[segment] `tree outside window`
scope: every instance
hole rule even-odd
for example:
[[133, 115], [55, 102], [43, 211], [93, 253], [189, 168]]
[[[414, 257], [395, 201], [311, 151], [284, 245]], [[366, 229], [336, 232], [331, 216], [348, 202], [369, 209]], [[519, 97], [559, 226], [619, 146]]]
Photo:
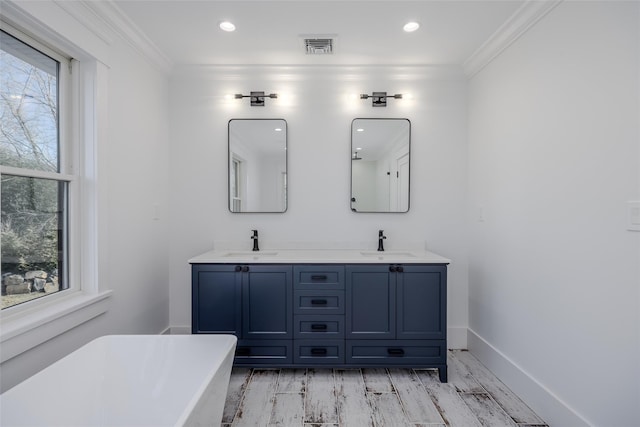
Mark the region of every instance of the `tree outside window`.
[[61, 173], [60, 126], [60, 62], [2, 30], [0, 34], [0, 105], [1, 237], [2, 309], [68, 288], [66, 277], [68, 179]]

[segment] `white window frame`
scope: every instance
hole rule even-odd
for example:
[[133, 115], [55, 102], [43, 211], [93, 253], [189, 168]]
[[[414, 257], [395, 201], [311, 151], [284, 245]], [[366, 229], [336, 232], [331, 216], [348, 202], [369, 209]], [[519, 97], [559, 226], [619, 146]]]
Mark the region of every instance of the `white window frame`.
[[61, 62], [59, 77], [59, 91], [60, 173], [28, 171], [18, 168], [0, 166], [2, 173], [60, 180], [68, 182], [67, 228], [67, 265], [68, 289], [5, 309], [0, 312], [0, 364], [101, 314], [108, 310], [111, 291], [99, 287], [98, 274], [98, 208], [97, 161], [98, 139], [101, 133], [98, 124], [100, 111], [106, 111], [105, 101], [99, 99], [97, 93], [105, 89], [107, 76], [100, 71], [105, 66], [84, 53], [79, 53], [80, 61], [72, 59], [73, 54], [58, 46], [46, 45], [39, 40], [46, 40], [46, 31], [28, 22], [19, 29], [15, 23], [2, 20], [0, 26], [4, 31]]

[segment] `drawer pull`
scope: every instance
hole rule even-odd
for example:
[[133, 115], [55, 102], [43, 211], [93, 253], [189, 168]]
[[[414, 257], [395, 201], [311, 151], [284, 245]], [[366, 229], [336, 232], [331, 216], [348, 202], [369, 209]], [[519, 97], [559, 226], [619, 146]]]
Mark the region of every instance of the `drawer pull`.
[[236, 350], [236, 356], [249, 356], [251, 353], [251, 348], [249, 347], [238, 347]]
[[404, 356], [404, 350], [400, 348], [388, 348], [387, 351], [389, 355], [394, 356]]
[[327, 325], [325, 324], [312, 324], [311, 327], [312, 330], [327, 330]]
[[310, 351], [312, 355], [326, 355], [327, 353], [327, 349], [325, 348], [312, 348], [311, 351]]
[[311, 302], [312, 305], [327, 305], [328, 301], [325, 299], [312, 299]]
[[327, 275], [312, 275], [311, 278], [313, 280], [327, 280]]

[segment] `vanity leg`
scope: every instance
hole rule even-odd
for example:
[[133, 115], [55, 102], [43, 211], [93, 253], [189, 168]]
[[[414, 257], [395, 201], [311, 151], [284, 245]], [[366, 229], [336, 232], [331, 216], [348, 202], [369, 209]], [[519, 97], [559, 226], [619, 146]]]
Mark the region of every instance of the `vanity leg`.
[[439, 368], [439, 378], [442, 384], [443, 383], [447, 383], [448, 379], [448, 376], [447, 367], [445, 364], [444, 366]]

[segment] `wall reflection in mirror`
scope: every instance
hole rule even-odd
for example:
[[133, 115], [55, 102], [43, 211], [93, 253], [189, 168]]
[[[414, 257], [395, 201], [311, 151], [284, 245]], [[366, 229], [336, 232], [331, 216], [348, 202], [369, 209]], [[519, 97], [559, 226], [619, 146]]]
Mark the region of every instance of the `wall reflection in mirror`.
[[229, 210], [234, 213], [249, 212], [285, 212], [287, 208], [287, 122], [282, 119], [231, 119], [228, 124], [229, 182]]
[[371, 118], [357, 118], [352, 121], [351, 138], [351, 209], [355, 212], [407, 212], [409, 208], [410, 131], [411, 125], [409, 119]]

